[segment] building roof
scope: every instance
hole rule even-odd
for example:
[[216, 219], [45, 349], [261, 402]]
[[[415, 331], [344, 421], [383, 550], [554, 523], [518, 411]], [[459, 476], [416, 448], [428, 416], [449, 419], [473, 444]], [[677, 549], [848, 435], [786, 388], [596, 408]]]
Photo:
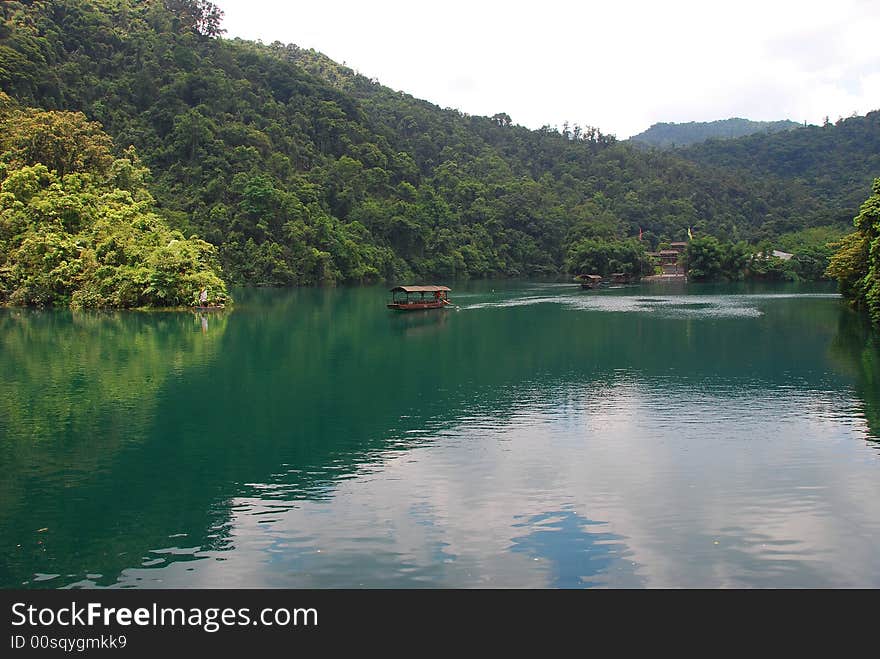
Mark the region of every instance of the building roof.
[[426, 286], [416, 285], [411, 285], [409, 286], [398, 286], [391, 289], [391, 292], [421, 293], [426, 292], [439, 292], [444, 291], [448, 292], [452, 290], [445, 286], [438, 286], [430, 285]]
[[658, 253], [662, 256], [666, 255], [667, 256], [677, 255], [680, 253], [676, 250], [662, 250]]
[[772, 255], [783, 260], [790, 260], [794, 254], [785, 252], [778, 250], [773, 250]]
[[671, 247], [687, 247], [688, 243], [686, 242], [673, 242], [669, 243]]

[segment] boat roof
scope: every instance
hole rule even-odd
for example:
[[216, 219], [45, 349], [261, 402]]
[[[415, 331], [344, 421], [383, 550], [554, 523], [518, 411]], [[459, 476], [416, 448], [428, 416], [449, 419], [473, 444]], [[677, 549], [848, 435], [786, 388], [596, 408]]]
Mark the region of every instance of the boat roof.
[[597, 274], [581, 274], [576, 277], [583, 279], [602, 279], [602, 276]]
[[391, 289], [391, 292], [404, 292], [408, 293], [425, 292], [430, 292], [451, 291], [450, 287], [429, 285], [425, 286], [419, 285], [409, 286], [398, 286]]

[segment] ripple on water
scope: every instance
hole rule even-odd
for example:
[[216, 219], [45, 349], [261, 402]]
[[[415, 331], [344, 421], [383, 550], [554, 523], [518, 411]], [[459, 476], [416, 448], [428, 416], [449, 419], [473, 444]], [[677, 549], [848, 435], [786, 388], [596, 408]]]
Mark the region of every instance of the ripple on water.
[[480, 302], [463, 306], [462, 310], [521, 307], [542, 304], [560, 304], [576, 310], [621, 313], [649, 313], [656, 316], [672, 317], [739, 318], [760, 317], [764, 313], [753, 304], [760, 300], [761, 296], [698, 296], [652, 297], [621, 295], [605, 295], [601, 294], [585, 295], [574, 294], [553, 296], [527, 296], [498, 301]]

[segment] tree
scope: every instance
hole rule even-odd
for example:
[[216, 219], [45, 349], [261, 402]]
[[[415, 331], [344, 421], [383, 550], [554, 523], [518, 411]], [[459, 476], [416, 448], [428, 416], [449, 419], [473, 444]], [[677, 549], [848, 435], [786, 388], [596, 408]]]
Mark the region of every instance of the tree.
[[750, 249], [746, 242], [741, 241], [736, 243], [722, 243], [721, 266], [721, 275], [726, 279], [732, 281], [742, 279], [749, 263]]
[[827, 272], [829, 276], [838, 279], [841, 293], [857, 306], [866, 308], [874, 324], [880, 324], [880, 178], [876, 178], [872, 186], [872, 193], [862, 205], [859, 214], [853, 219], [857, 231], [843, 239], [836, 246], [838, 250], [831, 259]]
[[182, 29], [191, 30], [201, 35], [214, 38], [226, 32], [221, 27], [224, 12], [217, 6], [207, 0], [164, 0], [165, 7], [177, 16]]
[[491, 117], [491, 120], [501, 127], [510, 127], [512, 122], [511, 117], [506, 113], [497, 113]]
[[831, 249], [825, 246], [807, 246], [800, 249], [793, 254], [791, 261], [793, 269], [798, 278], [805, 281], [819, 281], [826, 278], [826, 272], [831, 254]]
[[841, 294], [856, 307], [864, 306], [866, 302], [865, 285], [868, 274], [868, 268], [870, 244], [866, 237], [857, 231], [846, 236], [832, 245], [836, 250], [830, 260], [826, 273], [829, 277], [837, 279]]
[[577, 274], [599, 274], [605, 276], [617, 272], [621, 272], [631, 276], [640, 277], [651, 272], [652, 265], [645, 253], [644, 245], [636, 239], [606, 241], [598, 238], [592, 239], [587, 238], [579, 241], [570, 248], [566, 262], [568, 271]]
[[88, 121], [84, 114], [77, 112], [48, 112], [31, 109], [16, 111], [8, 101], [8, 97], [0, 91], [0, 105], [5, 100], [8, 109], [0, 123], [0, 149], [3, 153], [3, 161], [13, 168], [19, 168], [26, 164], [41, 163], [61, 176], [74, 171], [93, 171], [105, 174], [113, 161], [110, 149], [112, 142], [97, 122]]
[[720, 279], [723, 273], [723, 260], [724, 254], [721, 245], [717, 239], [711, 236], [704, 236], [690, 240], [684, 254], [684, 259], [687, 275], [691, 279], [695, 281], [712, 281]]
[[227, 297], [213, 245], [170, 229], [155, 211], [153, 198], [142, 186], [148, 175], [131, 149], [124, 158], [113, 160], [108, 153], [112, 143], [81, 115], [61, 112], [37, 112], [6, 107], [0, 115], [1, 124], [12, 127], [2, 140], [0, 176], [0, 301], [19, 305], [93, 307], [177, 306], [190, 304], [199, 288], [208, 287], [215, 302]]

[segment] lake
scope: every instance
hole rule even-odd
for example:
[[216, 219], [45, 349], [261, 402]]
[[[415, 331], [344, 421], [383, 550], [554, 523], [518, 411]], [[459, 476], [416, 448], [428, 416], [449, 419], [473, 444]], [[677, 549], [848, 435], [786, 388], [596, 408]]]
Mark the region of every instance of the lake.
[[453, 285], [454, 308], [410, 313], [388, 311], [386, 287], [236, 291], [236, 309], [210, 314], [0, 309], [0, 586], [7, 588], [116, 587], [384, 587], [642, 588], [649, 587], [879, 587], [880, 576], [880, 343], [861, 317], [847, 308], [832, 286], [629, 286], [594, 291], [548, 282], [476, 282]]

